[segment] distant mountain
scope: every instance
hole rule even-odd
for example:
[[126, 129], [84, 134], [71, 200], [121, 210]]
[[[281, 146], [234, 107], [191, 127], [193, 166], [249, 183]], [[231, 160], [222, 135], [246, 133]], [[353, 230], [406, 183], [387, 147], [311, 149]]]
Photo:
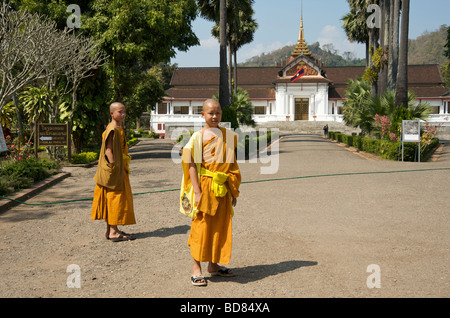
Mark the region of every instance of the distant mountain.
[[[319, 42], [307, 46], [314, 57], [323, 62], [326, 66], [365, 66], [365, 59], [357, 59], [349, 52], [344, 53], [344, 57], [338, 54], [337, 51], [332, 44], [327, 44], [320, 48]], [[239, 63], [240, 67], [250, 66], [254, 67], [273, 66], [281, 65], [284, 60], [291, 55], [295, 45], [288, 45], [269, 53], [265, 53], [248, 59], [243, 63]]]
[[[415, 39], [409, 39], [408, 64], [442, 64], [449, 60], [444, 55], [444, 47], [447, 37], [447, 25], [442, 25], [437, 31], [431, 32], [426, 32]], [[343, 55], [339, 55], [337, 51], [332, 44], [324, 44], [321, 49], [319, 42], [307, 46], [314, 57], [320, 60], [327, 66], [365, 66], [365, 59], [356, 59], [353, 54], [347, 51]], [[242, 67], [249, 66], [255, 67], [272, 66], [281, 65], [284, 60], [291, 55], [295, 45], [288, 45], [274, 51], [250, 58], [238, 65]]]
[[431, 32], [426, 32], [422, 35], [413, 40], [410, 39], [409, 41], [408, 64], [442, 64], [448, 61], [444, 54], [447, 37], [447, 25], [442, 25], [437, 31]]

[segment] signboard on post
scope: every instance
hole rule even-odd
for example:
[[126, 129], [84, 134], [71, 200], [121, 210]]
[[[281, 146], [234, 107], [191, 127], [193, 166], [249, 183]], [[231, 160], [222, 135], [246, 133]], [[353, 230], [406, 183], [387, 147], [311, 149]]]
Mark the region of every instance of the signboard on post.
[[418, 162], [420, 162], [420, 119], [416, 120], [402, 120], [402, 160], [403, 162], [404, 152], [404, 142], [413, 142], [418, 143]]
[[3, 131], [1, 124], [0, 125], [0, 152], [3, 152], [8, 150], [4, 136]]
[[418, 120], [403, 120], [402, 123], [402, 132], [403, 138], [401, 139], [405, 142], [419, 142], [420, 140], [420, 121]]
[[68, 124], [50, 124], [46, 123], [44, 124], [39, 124], [38, 135], [38, 146], [68, 146]]

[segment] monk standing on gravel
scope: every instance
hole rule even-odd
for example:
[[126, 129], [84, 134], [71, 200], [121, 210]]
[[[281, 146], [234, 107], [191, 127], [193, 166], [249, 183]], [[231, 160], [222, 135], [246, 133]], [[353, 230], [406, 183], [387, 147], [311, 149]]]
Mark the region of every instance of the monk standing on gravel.
[[205, 121], [205, 125], [202, 130], [195, 132], [183, 150], [182, 160], [183, 172], [183, 185], [192, 186], [194, 191], [194, 206], [197, 212], [193, 218], [188, 244], [193, 258], [193, 267], [191, 279], [192, 284], [196, 286], [203, 286], [207, 284], [203, 275], [200, 262], [208, 262], [208, 271], [211, 275], [228, 276], [235, 276], [231, 270], [218, 264], [228, 264], [231, 256], [232, 238], [232, 224], [233, 208], [236, 204], [241, 180], [241, 176], [234, 149], [237, 145], [237, 134], [219, 126], [222, 114], [222, 109], [217, 101], [210, 99], [204, 102], [201, 114]]
[[125, 134], [121, 126], [126, 116], [126, 110], [123, 104], [117, 102], [110, 104], [110, 109], [111, 121], [102, 135], [102, 145], [99, 157], [97, 171], [94, 177], [96, 183], [94, 194], [91, 216], [92, 220], [105, 219], [107, 226], [105, 237], [114, 242], [131, 240], [135, 237], [118, 229], [118, 225], [127, 225], [136, 224], [135, 220], [132, 193], [129, 178], [129, 162], [131, 158], [128, 154], [128, 148]]

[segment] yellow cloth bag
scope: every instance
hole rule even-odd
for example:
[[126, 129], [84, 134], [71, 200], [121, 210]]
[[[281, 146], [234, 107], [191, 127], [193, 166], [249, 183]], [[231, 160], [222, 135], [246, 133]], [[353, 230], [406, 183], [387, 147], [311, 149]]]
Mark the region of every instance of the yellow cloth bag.
[[184, 148], [189, 150], [190, 152], [189, 158], [185, 158], [184, 153], [182, 157], [183, 172], [183, 176], [181, 181], [180, 194], [180, 212], [186, 216], [193, 219], [196, 217], [198, 210], [196, 205], [195, 207], [194, 190], [192, 184], [188, 177], [189, 172], [188, 171], [190, 156], [192, 155], [197, 168], [199, 183], [200, 181], [200, 171], [202, 156], [202, 136], [201, 131], [198, 131], [193, 134]]

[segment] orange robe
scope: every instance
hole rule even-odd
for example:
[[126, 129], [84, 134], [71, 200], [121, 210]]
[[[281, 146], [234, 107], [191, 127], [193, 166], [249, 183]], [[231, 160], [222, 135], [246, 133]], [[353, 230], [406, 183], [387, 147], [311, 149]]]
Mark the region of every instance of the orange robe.
[[[232, 218], [233, 214], [232, 201], [232, 196], [236, 198], [239, 196], [239, 188], [241, 180], [241, 176], [234, 149], [237, 144], [237, 136], [233, 132], [231, 135], [229, 130], [227, 135], [224, 128], [221, 128], [222, 136], [213, 138], [203, 144], [202, 166], [213, 173], [217, 171], [228, 174], [228, 178], [225, 184], [227, 191], [224, 197], [216, 197], [211, 188], [212, 178], [201, 175], [199, 181], [202, 193], [198, 205], [198, 212], [196, 216], [192, 221], [190, 235], [187, 244], [190, 247], [191, 255], [195, 260], [202, 262], [208, 262], [224, 264], [228, 264], [231, 256], [232, 242]], [[229, 142], [227, 147], [226, 136], [233, 136], [234, 141]], [[217, 158], [222, 158], [222, 160], [217, 160]]]
[[[109, 225], [127, 225], [136, 224], [135, 220], [132, 193], [129, 179], [129, 175], [125, 164], [124, 167], [124, 186], [123, 190], [113, 190], [96, 184], [94, 191], [93, 206], [92, 204], [91, 219], [94, 220], [105, 219]], [[128, 148], [125, 134], [122, 128], [120, 126], [118, 130], [120, 134], [123, 155], [128, 155]], [[104, 144], [106, 141], [107, 137], [104, 132], [102, 136]]]

